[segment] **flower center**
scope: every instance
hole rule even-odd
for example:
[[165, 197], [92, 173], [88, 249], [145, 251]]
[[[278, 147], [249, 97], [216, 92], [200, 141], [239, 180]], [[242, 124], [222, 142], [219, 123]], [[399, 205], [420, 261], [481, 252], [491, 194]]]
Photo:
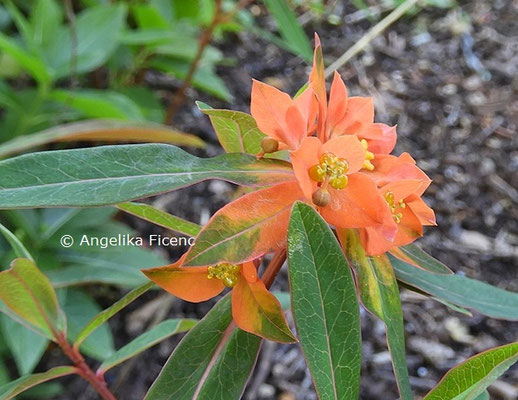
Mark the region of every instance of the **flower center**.
[[396, 204], [395, 198], [393, 193], [389, 191], [387, 191], [384, 196], [384, 197], [388, 204], [394, 220], [396, 223], [400, 223], [403, 216], [402, 212], [397, 212], [398, 207], [399, 208], [404, 209], [406, 206], [402, 198]]
[[348, 182], [348, 178], [346, 174], [349, 169], [349, 164], [345, 159], [336, 157], [333, 153], [325, 153], [319, 158], [319, 163], [309, 168], [309, 175], [312, 180], [319, 183], [324, 183], [324, 187], [327, 181], [334, 189], [342, 189], [346, 187]]
[[240, 266], [238, 265], [224, 263], [213, 266], [208, 267], [208, 272], [207, 276], [209, 280], [215, 278], [221, 280], [225, 286], [230, 288], [234, 287], [237, 283], [239, 278], [240, 272]]
[[374, 165], [370, 162], [375, 158], [374, 153], [368, 151], [368, 144], [367, 140], [363, 139], [362, 138], [361, 143], [365, 150], [365, 159], [362, 167], [370, 171], [374, 170]]

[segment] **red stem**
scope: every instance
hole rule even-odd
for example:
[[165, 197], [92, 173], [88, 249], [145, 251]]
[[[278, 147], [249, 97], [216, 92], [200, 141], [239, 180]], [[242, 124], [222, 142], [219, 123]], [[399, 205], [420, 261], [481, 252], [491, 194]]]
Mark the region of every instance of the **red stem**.
[[96, 375], [90, 367], [86, 363], [83, 357], [78, 350], [72, 347], [62, 332], [60, 332], [56, 335], [57, 342], [65, 354], [74, 364], [78, 370], [78, 374], [88, 381], [104, 400], [117, 400], [108, 388], [103, 376]]
[[216, 9], [212, 21], [202, 33], [199, 42], [198, 50], [180, 87], [171, 101], [166, 113], [164, 124], [168, 125], [171, 124], [178, 109], [184, 100], [187, 89], [192, 85], [192, 80], [198, 68], [205, 50], [212, 38], [214, 31], [218, 25], [228, 21], [241, 9], [253, 1], [254, 0], [241, 0], [231, 11], [224, 13], [222, 9], [222, 0], [216, 0]]
[[286, 259], [286, 248], [279, 250], [274, 254], [272, 259], [268, 265], [261, 278], [267, 289], [271, 286], [283, 264]]

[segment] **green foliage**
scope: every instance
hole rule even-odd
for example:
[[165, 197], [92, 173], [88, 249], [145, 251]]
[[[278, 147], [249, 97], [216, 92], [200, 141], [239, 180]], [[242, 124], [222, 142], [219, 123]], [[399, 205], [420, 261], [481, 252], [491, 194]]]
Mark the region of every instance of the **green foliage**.
[[249, 186], [260, 186], [292, 180], [293, 175], [290, 165], [284, 162], [270, 159], [257, 160], [254, 156], [242, 154], [229, 154], [211, 158], [200, 158], [193, 156], [174, 146], [155, 144], [144, 145], [110, 146], [82, 149], [44, 152], [25, 155], [0, 162], [0, 208], [40, 207], [51, 206], [88, 206], [112, 204], [152, 195], [176, 189], [208, 179], [221, 179]]
[[316, 389], [321, 399], [354, 399], [358, 397], [361, 362], [361, 345], [359, 307], [355, 292], [354, 281], [350, 270], [339, 244], [327, 224], [313, 208], [303, 203], [296, 203], [292, 211], [288, 234], [288, 253], [289, 273], [293, 312], [297, 328], [298, 337], [314, 380]]
[[38, 333], [55, 341], [58, 333], [65, 330], [65, 318], [63, 313], [58, 304], [56, 294], [47, 277], [43, 275], [33, 262], [27, 259], [19, 258], [12, 262], [11, 268], [0, 273], [0, 299], [3, 303], [1, 307], [2, 311], [14, 316], [28, 325]]
[[355, 273], [359, 293], [362, 303], [368, 311], [382, 320], [386, 326], [387, 343], [390, 351], [398, 388], [402, 400], [412, 400], [413, 396], [410, 385], [405, 353], [405, 343], [403, 315], [400, 302], [398, 285], [391, 265], [386, 255], [371, 257], [367, 256], [360, 242], [357, 234], [351, 230], [340, 232], [345, 255]]
[[[67, 317], [67, 335], [69, 340], [73, 341], [86, 323], [97, 316], [101, 311], [100, 306], [89, 296], [84, 292], [78, 289], [72, 288], [66, 288], [64, 292], [62, 304], [63, 310]], [[104, 360], [115, 352], [113, 336], [111, 331], [108, 325], [102, 325], [83, 342], [80, 348], [81, 352], [98, 360]]]
[[124, 346], [105, 360], [98, 369], [98, 373], [104, 373], [108, 370], [139, 354], [149, 348], [157, 344], [175, 334], [182, 333], [187, 331], [196, 325], [197, 320], [187, 319], [169, 319], [162, 322], [147, 331]]
[[[437, 298], [454, 304], [461, 307], [469, 308], [494, 318], [500, 318], [508, 320], [518, 320], [518, 309], [515, 304], [518, 304], [518, 293], [510, 292], [482, 282], [457, 274], [444, 275], [440, 274], [435, 274], [408, 264], [394, 257], [389, 256], [395, 272], [398, 279]], [[476, 292], [476, 296], [472, 295]]]
[[74, 344], [75, 347], [79, 347], [94, 331], [102, 326], [107, 321], [117, 313], [154, 286], [153, 282], [148, 282], [134, 289], [108, 308], [94, 316], [81, 330], [76, 336]]
[[518, 343], [512, 343], [507, 345], [488, 350], [472, 357], [449, 371], [442, 379], [440, 383], [425, 396], [424, 400], [440, 400], [444, 399], [463, 400], [476, 400], [483, 399], [486, 394], [485, 389], [508, 369], [518, 361]]
[[117, 208], [138, 217], [153, 223], [154, 224], [160, 226], [191, 236], [196, 236], [199, 232], [201, 228], [199, 225], [167, 213], [147, 204], [139, 203], [129, 203], [122, 203], [117, 205]]
[[162, 370], [158, 378], [151, 387], [145, 398], [147, 400], [177, 399], [181, 400], [188, 399], [225, 400], [240, 399], [246, 383], [255, 364], [261, 341], [259, 337], [243, 331], [236, 327], [232, 320], [230, 296], [227, 295], [217, 303], [195, 327], [191, 329], [176, 348]]
[[0, 387], [0, 400], [6, 400], [12, 399], [16, 396], [34, 386], [48, 381], [54, 379], [64, 376], [76, 373], [76, 368], [71, 366], [64, 366], [60, 367], [54, 367], [46, 372], [29, 375], [25, 375], [5, 385]]

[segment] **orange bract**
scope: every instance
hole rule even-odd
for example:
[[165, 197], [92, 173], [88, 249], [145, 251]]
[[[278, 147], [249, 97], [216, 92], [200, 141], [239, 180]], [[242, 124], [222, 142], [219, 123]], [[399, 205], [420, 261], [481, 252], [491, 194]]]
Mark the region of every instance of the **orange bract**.
[[[184, 300], [195, 302], [205, 301], [219, 294], [227, 287], [232, 288], [232, 307], [233, 319], [240, 328], [248, 332], [276, 341], [290, 343], [296, 341], [289, 330], [279, 301], [268, 291], [263, 283], [257, 276], [257, 271], [253, 262], [249, 262], [238, 265], [226, 264], [220, 264], [215, 266], [189, 267], [182, 266], [185, 259], [185, 253], [176, 263], [166, 266], [144, 270], [144, 274], [158, 285], [170, 293]], [[270, 326], [270, 321], [275, 321], [275, 326]]]

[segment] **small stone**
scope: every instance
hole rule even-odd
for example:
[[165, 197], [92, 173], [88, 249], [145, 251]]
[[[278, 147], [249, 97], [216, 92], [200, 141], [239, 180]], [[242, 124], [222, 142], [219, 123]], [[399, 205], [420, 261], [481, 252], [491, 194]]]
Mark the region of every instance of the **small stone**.
[[259, 398], [270, 399], [274, 397], [275, 393], [275, 388], [271, 385], [264, 383], [258, 387], [258, 396]]
[[463, 88], [469, 91], [474, 91], [478, 89], [482, 86], [482, 80], [479, 75], [472, 75], [464, 80], [463, 83]]

